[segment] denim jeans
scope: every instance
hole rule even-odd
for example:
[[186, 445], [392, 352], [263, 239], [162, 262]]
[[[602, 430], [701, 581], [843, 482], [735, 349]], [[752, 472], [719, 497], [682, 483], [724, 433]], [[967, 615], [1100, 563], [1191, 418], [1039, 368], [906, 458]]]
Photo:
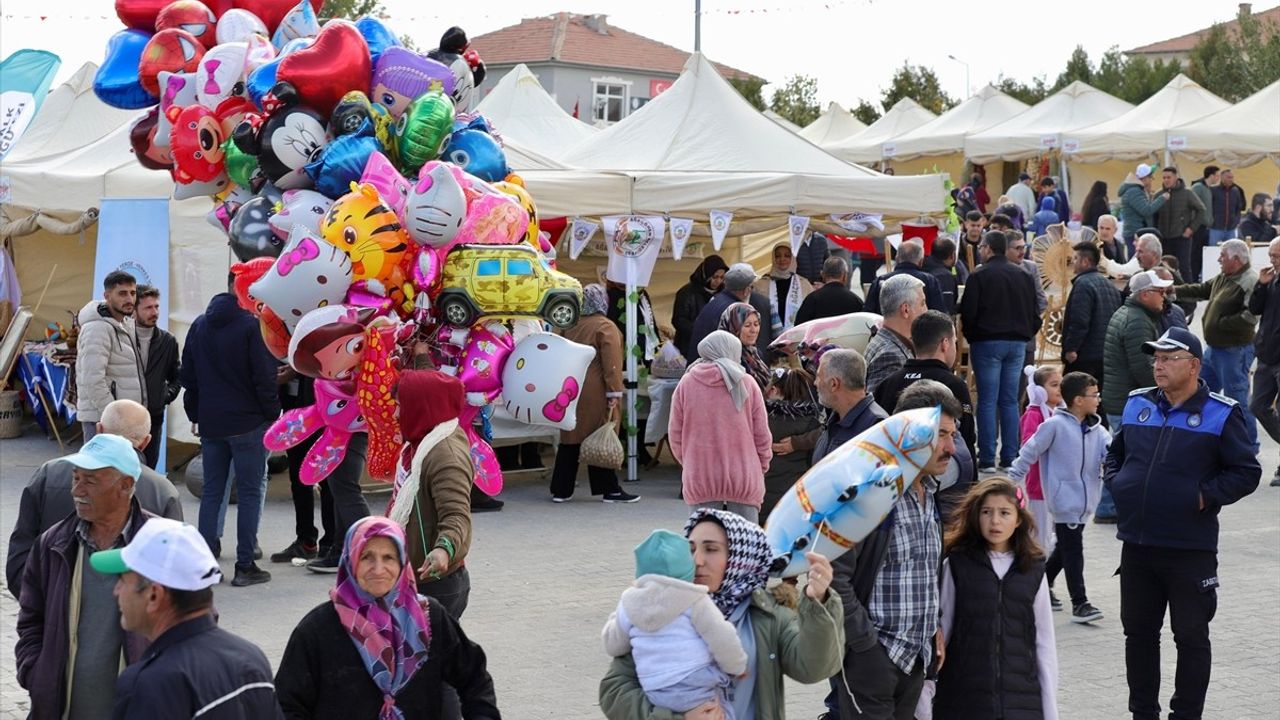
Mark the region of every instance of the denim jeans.
[[1020, 447], [1020, 435], [1017, 395], [1025, 353], [1026, 342], [1009, 339], [971, 342], [971, 356], [978, 387], [978, 463], [981, 468], [996, 465], [997, 431], [997, 417], [1001, 441], [999, 458], [1001, 465], [1011, 465], [1016, 458]]
[[233, 464], [235, 469], [236, 490], [238, 495], [236, 565], [242, 568], [252, 564], [263, 505], [267, 452], [262, 440], [269, 424], [265, 423], [248, 433], [224, 438], [200, 438], [204, 467], [204, 481], [198, 519], [199, 531], [212, 549], [219, 544], [217, 529], [219, 517], [225, 511], [228, 477]]
[[1209, 231], [1209, 246], [1216, 246], [1227, 240], [1236, 238], [1236, 229], [1227, 230], [1211, 229]]
[[[1260, 450], [1255, 420], [1250, 410], [1249, 389], [1249, 374], [1254, 358], [1254, 347], [1250, 344], [1236, 347], [1217, 347], [1209, 346], [1205, 348], [1204, 364], [1212, 368], [1221, 392], [1239, 403], [1243, 412], [1248, 438], [1256, 453]], [[1215, 387], [1210, 386], [1210, 390], [1219, 390]]]
[[1254, 375], [1253, 393], [1248, 408], [1254, 415], [1258, 423], [1274, 441], [1280, 443], [1280, 416], [1277, 412], [1277, 401], [1280, 397], [1280, 363], [1267, 364], [1259, 360]]

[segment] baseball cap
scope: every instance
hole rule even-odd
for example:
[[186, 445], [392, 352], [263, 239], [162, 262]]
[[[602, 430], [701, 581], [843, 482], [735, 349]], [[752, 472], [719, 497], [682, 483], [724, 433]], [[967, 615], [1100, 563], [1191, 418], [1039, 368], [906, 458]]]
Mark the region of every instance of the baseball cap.
[[636, 562], [636, 576], [640, 577], [647, 574], [655, 574], [691, 582], [695, 575], [695, 568], [688, 539], [668, 530], [656, 529], [634, 550]]
[[736, 263], [729, 268], [724, 277], [724, 284], [727, 289], [734, 292], [740, 291], [751, 285], [756, 280], [756, 273], [754, 269], [750, 264], [744, 263]]
[[1147, 354], [1153, 354], [1157, 351], [1163, 351], [1186, 350], [1199, 359], [1203, 359], [1202, 345], [1199, 339], [1187, 329], [1175, 327], [1171, 328], [1155, 341], [1150, 341], [1143, 344], [1143, 351]]
[[141, 475], [141, 463], [137, 453], [131, 443], [125, 438], [118, 435], [101, 433], [96, 435], [83, 445], [79, 452], [66, 456], [64, 460], [81, 469], [94, 470], [111, 467], [136, 480]]
[[155, 583], [168, 588], [189, 591], [200, 590], [219, 583], [222, 576], [218, 563], [205, 541], [194, 526], [175, 520], [164, 518], [152, 518], [143, 524], [129, 544], [123, 548], [95, 552], [90, 557], [90, 563], [96, 571], [106, 574], [120, 574], [131, 571]]
[[1143, 179], [1153, 174], [1156, 169], [1156, 166], [1144, 163], [1138, 165], [1135, 171], [1136, 176], [1140, 179]]
[[1128, 286], [1130, 293], [1134, 294], [1152, 288], [1162, 289], [1172, 286], [1172, 280], [1161, 278], [1153, 269], [1135, 274], [1130, 280]]

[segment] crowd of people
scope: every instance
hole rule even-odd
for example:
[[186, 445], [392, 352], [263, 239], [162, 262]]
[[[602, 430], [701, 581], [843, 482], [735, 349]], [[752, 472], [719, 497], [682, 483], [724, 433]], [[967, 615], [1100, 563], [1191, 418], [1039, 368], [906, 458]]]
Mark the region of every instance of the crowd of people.
[[[956, 193], [964, 225], [956, 238], [901, 243], [892, 269], [853, 285], [850, 259], [821, 240], [774, 246], [768, 271], [707, 256], [676, 295], [670, 329], [656, 329], [646, 294], [640, 356], [651, 359], [658, 344], [688, 362], [673, 392], [666, 433], [690, 513], [681, 535], [659, 529], [635, 549], [636, 579], [602, 629], [610, 662], [598, 690], [606, 718], [782, 718], [784, 678], [830, 685], [823, 718], [1056, 718], [1058, 671], [1052, 612], [1069, 610], [1073, 623], [1096, 623], [1117, 610], [1125, 640], [1130, 715], [1142, 720], [1160, 716], [1160, 630], [1168, 609], [1178, 657], [1172, 717], [1202, 717], [1210, 669], [1209, 625], [1216, 605], [1218, 513], [1255, 490], [1262, 474], [1257, 426], [1280, 442], [1280, 248], [1270, 196], [1245, 197], [1228, 170], [1206, 167], [1203, 179], [1187, 189], [1174, 169], [1139, 165], [1120, 189], [1118, 218], [1101, 183], [1091, 188], [1080, 212], [1099, 238], [1072, 245], [1073, 280], [1062, 323], [1061, 356], [1035, 361], [1047, 300], [1027, 250], [1028, 235], [1076, 217], [1057, 182], [1024, 175], [993, 203], [980, 174]], [[500, 714], [484, 651], [462, 630], [471, 584], [467, 568], [473, 512], [500, 507], [476, 498], [468, 437], [458, 421], [466, 401], [462, 382], [432, 368], [422, 344], [397, 386], [403, 442], [387, 513], [372, 513], [358, 484], [367, 453], [363, 434], [353, 434], [340, 465], [320, 486], [320, 529], [315, 524], [315, 488], [298, 480], [307, 445], [288, 451], [296, 539], [269, 560], [336, 575], [328, 598], [298, 620], [275, 674], [260, 648], [219, 628], [213, 602], [230, 493], [237, 495], [233, 588], [266, 583], [258, 540], [268, 473], [264, 434], [283, 409], [313, 404], [316, 388], [267, 352], [257, 322], [229, 292], [216, 295], [190, 328], [183, 347], [158, 325], [158, 292], [117, 270], [82, 310], [76, 380], [85, 443], [79, 452], [41, 465], [24, 491], [9, 547], [7, 585], [19, 601], [17, 679], [31, 695], [31, 717], [495, 718]], [[808, 469], [895, 412], [936, 407], [942, 413], [932, 455], [878, 527], [837, 558], [811, 552], [802, 583], [770, 581], [772, 553], [762, 527], [782, 496]], [[584, 463], [583, 442], [619, 416], [625, 354], [620, 287], [585, 285], [581, 318], [564, 336], [596, 350], [578, 395], [578, 428], [561, 432], [548, 490], [554, 503], [572, 501], [583, 463], [591, 494], [609, 503], [635, 503], [614, 469]], [[186, 525], [176, 490], [157, 463], [163, 415], [180, 392], [203, 458], [204, 480], [196, 526]], [[1084, 526], [1091, 521], [1115, 523], [1122, 548], [1120, 608], [1095, 607], [1085, 590]], [[867, 310], [884, 318], [863, 351], [831, 345], [781, 353], [771, 342], [798, 323]], [[1192, 252], [1200, 240], [1220, 248], [1220, 273], [1203, 283]], [[1098, 268], [1131, 257], [1139, 268], [1120, 286]], [[1269, 266], [1254, 270], [1245, 233], [1268, 242]], [[1205, 301], [1202, 340], [1188, 329], [1198, 301]], [[957, 364], [967, 346], [972, 383]], [[1065, 576], [1067, 607], [1054, 587]]]

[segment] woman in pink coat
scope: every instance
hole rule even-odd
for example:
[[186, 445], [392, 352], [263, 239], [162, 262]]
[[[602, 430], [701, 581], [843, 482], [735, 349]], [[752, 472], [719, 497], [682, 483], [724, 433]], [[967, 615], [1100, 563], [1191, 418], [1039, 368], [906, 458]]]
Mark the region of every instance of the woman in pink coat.
[[757, 524], [765, 490], [764, 477], [772, 457], [770, 431], [761, 390], [741, 364], [742, 343], [730, 333], [718, 329], [698, 344], [700, 359], [691, 365], [674, 391], [668, 432], [672, 453], [682, 466], [683, 497], [690, 506], [729, 510]]

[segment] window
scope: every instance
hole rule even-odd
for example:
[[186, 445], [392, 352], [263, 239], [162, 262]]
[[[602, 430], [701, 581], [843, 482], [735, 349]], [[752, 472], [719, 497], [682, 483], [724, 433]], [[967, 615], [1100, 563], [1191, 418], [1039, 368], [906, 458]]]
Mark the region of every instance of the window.
[[510, 276], [523, 276], [532, 275], [532, 265], [531, 261], [523, 259], [509, 259], [507, 263], [507, 274]]
[[500, 275], [501, 271], [501, 264], [499, 260], [495, 259], [481, 260], [476, 263], [476, 277], [492, 277]]
[[611, 123], [620, 121], [627, 115], [628, 107], [630, 83], [616, 78], [597, 78], [592, 80], [594, 88], [593, 103], [593, 120]]

